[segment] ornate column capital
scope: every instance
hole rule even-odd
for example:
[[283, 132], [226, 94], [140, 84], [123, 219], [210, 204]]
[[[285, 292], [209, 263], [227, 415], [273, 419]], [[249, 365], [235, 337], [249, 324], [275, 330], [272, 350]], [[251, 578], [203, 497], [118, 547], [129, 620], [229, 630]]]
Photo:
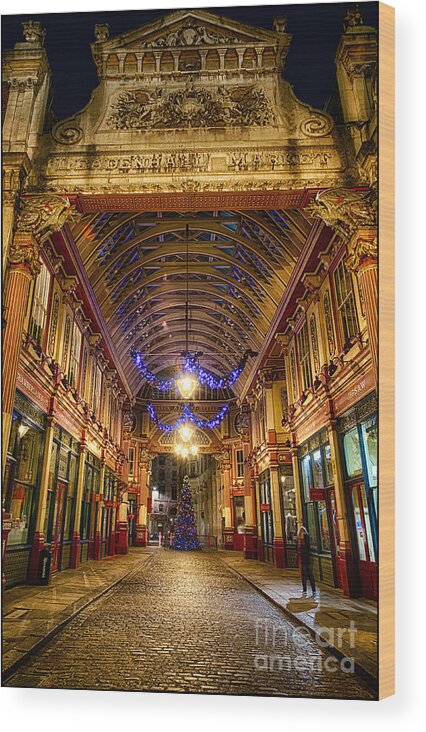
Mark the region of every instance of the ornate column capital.
[[38, 242], [31, 233], [23, 232], [16, 234], [10, 246], [8, 255], [9, 263], [11, 269], [26, 269], [33, 278], [39, 273], [41, 266], [39, 259], [40, 249]]
[[377, 267], [378, 250], [377, 231], [375, 228], [367, 227], [358, 230], [349, 243], [348, 248], [348, 256], [346, 262], [346, 266], [348, 270], [358, 273], [364, 268], [373, 266]]
[[21, 197], [20, 204], [20, 210], [17, 217], [16, 224], [16, 231], [30, 233], [40, 242], [41, 242], [53, 232], [58, 230], [66, 223], [76, 217], [76, 212], [68, 198], [53, 194], [42, 194], [40, 195], [32, 195]]
[[313, 202], [307, 207], [308, 211], [313, 217], [322, 219], [327, 226], [337, 230], [346, 237], [352, 235], [359, 227], [375, 227], [377, 222], [376, 195], [373, 189], [359, 191], [342, 188], [332, 188], [318, 192]]

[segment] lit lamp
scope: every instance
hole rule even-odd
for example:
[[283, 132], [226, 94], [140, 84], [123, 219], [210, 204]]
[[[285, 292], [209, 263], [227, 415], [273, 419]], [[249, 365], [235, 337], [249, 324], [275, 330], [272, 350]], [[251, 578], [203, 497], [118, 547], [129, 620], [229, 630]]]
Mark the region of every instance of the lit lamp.
[[179, 433], [181, 438], [184, 442], [188, 442], [191, 438], [192, 437], [193, 431], [189, 423], [187, 422], [186, 422], [181, 425], [179, 429]]
[[29, 429], [29, 426], [22, 423], [21, 423], [18, 428], [19, 437], [22, 439], [25, 435]]
[[176, 384], [178, 388], [183, 399], [190, 399], [198, 385], [198, 380], [193, 376], [184, 372], [176, 381]]

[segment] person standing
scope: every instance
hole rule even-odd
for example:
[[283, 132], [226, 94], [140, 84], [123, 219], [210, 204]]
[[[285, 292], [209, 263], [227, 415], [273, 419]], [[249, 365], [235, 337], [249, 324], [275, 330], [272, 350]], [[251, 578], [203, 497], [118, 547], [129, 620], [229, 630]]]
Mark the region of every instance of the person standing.
[[162, 546], [162, 533], [163, 532], [159, 531], [158, 536], [158, 545], [160, 549]]
[[309, 579], [312, 592], [312, 597], [316, 597], [316, 585], [312, 567], [310, 552], [310, 544], [308, 531], [303, 525], [299, 529], [297, 539], [297, 551], [299, 568], [301, 572], [302, 580], [303, 595], [306, 596], [307, 590], [307, 580]]

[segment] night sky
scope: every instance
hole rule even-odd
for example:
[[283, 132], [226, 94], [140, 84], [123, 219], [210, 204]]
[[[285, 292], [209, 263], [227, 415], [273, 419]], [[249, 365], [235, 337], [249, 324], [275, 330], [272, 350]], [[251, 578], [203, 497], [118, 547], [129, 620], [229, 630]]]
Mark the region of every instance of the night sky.
[[[38, 20], [47, 31], [45, 45], [53, 75], [54, 97], [54, 111], [59, 120], [73, 115], [85, 106], [98, 82], [95, 66], [91, 54], [90, 44], [94, 39], [94, 24], [106, 22], [110, 24], [110, 37], [132, 30], [172, 11], [160, 10], [47, 14], [15, 15], [2, 16], [2, 49], [12, 48], [16, 42], [23, 40], [21, 24], [23, 20]], [[269, 5], [210, 8], [205, 9], [236, 20], [272, 30], [273, 17], [287, 16], [287, 32], [293, 36], [283, 75], [294, 87], [297, 96], [304, 102], [323, 109], [335, 85], [334, 57], [343, 28], [342, 21], [349, 7], [354, 7], [354, 3], [326, 3], [307, 5]], [[366, 24], [377, 27], [378, 3], [374, 2], [359, 3]]]

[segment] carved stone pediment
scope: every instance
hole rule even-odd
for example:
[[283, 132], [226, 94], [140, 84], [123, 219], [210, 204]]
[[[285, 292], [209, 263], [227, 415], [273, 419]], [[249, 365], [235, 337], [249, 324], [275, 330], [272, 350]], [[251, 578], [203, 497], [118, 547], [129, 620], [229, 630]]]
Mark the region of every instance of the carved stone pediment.
[[180, 10], [163, 17], [153, 23], [148, 24], [122, 35], [109, 39], [106, 25], [96, 26], [96, 52], [99, 52], [100, 43], [104, 52], [145, 49], [168, 49], [198, 47], [202, 48], [225, 47], [236, 45], [257, 44], [282, 45], [284, 40], [288, 43], [291, 38], [285, 32], [285, 21], [275, 24], [275, 30], [268, 31], [239, 23], [228, 18], [223, 18], [203, 10]]

